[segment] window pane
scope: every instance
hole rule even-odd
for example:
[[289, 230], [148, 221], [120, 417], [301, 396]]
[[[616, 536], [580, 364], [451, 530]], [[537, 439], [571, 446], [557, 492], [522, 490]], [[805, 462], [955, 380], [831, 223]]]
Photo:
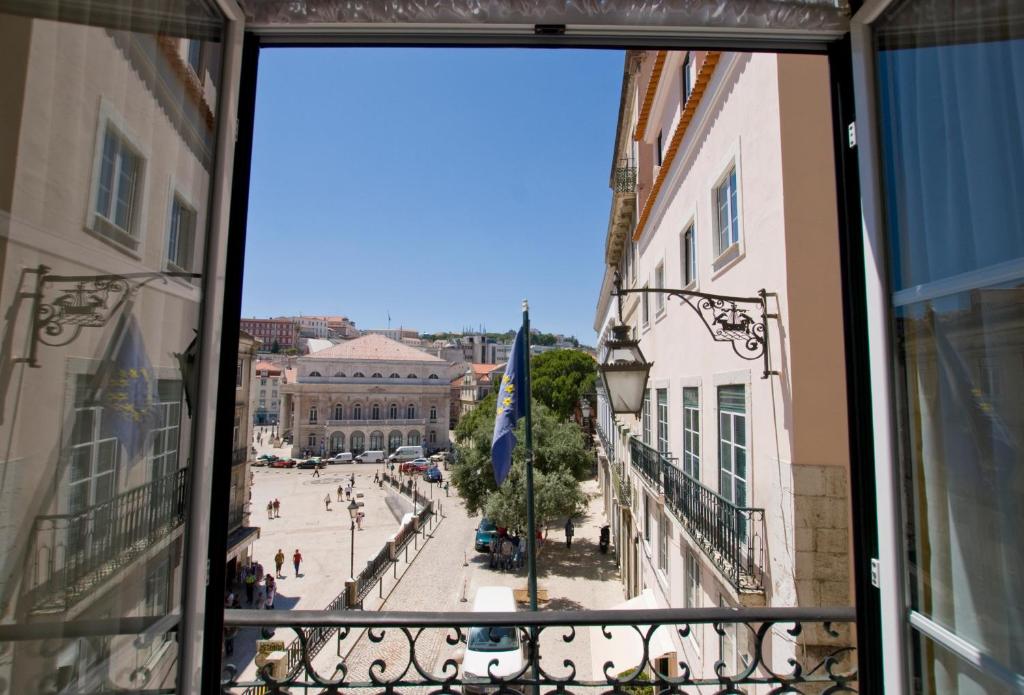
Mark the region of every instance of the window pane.
[[732, 421], [730, 417], [727, 413], [720, 413], [720, 439], [728, 441], [732, 441]]
[[[166, 628], [175, 629], [185, 583], [184, 539], [191, 536], [178, 501], [190, 497], [186, 475], [180, 486], [156, 480], [161, 471], [174, 466], [179, 435], [176, 427], [165, 432], [171, 409], [160, 405], [155, 374], [182, 381], [177, 355], [194, 354], [189, 347], [202, 328], [202, 284], [187, 288], [162, 282], [170, 243], [183, 248], [183, 238], [168, 239], [173, 185], [180, 185], [203, 216], [209, 208], [217, 152], [219, 75], [206, 72], [204, 89], [197, 89], [187, 65], [186, 41], [197, 38], [212, 64], [222, 65], [219, 37], [223, 23], [206, 2], [161, 2], [158, 12], [139, 4], [84, 1], [68, 4], [21, 3], [18, 13], [0, 12], [0, 36], [17, 40], [3, 42], [0, 88], [6, 144], [0, 157], [0, 219], [4, 227], [0, 247], [1, 303], [5, 314], [20, 306], [19, 326], [32, 319], [17, 288], [36, 282], [22, 271], [45, 266], [46, 301], [79, 293], [80, 303], [69, 307], [60, 339], [34, 344], [37, 366], [15, 365], [7, 385], [2, 438], [11, 445], [4, 455], [19, 465], [15, 491], [0, 506], [0, 526], [9, 531], [0, 560], [1, 576], [20, 578], [5, 607], [11, 629], [44, 621], [56, 631], [52, 641], [4, 643], [3, 688], [7, 693], [150, 691], [177, 692], [178, 646], [173, 638], [154, 649], [131, 635], [89, 634], [103, 619], [131, 628], [135, 619], [153, 613]], [[162, 585], [147, 581], [147, 572], [156, 558], [166, 559]], [[196, 260], [202, 262], [207, 229], [197, 230]], [[62, 636], [59, 628], [74, 623], [79, 634]], [[192, 452], [191, 434], [179, 446]]]

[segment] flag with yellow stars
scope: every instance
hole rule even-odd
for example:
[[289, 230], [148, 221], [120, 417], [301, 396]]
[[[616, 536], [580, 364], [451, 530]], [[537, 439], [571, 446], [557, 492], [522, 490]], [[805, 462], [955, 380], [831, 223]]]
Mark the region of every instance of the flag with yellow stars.
[[500, 486], [507, 476], [511, 467], [512, 455], [516, 442], [514, 432], [518, 419], [525, 415], [528, 395], [525, 388], [527, 351], [526, 346], [526, 338], [521, 327], [515, 338], [503, 376], [497, 388], [496, 416], [491, 450], [493, 467], [496, 483]]
[[129, 467], [144, 455], [148, 436], [155, 425], [154, 396], [156, 389], [155, 372], [148, 358], [140, 329], [134, 316], [129, 316], [120, 335], [115, 335], [115, 349], [111, 360], [100, 368], [101, 377], [99, 404], [103, 406], [103, 419], [122, 446]]

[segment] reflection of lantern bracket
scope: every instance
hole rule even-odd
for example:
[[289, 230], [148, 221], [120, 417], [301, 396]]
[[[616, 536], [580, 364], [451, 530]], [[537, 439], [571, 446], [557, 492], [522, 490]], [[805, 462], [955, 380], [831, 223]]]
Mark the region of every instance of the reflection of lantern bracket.
[[761, 288], [757, 297], [737, 297], [710, 294], [687, 290], [658, 288], [622, 289], [620, 276], [615, 272], [613, 296], [618, 298], [619, 321], [622, 322], [622, 297], [629, 294], [656, 294], [677, 297], [698, 315], [715, 342], [729, 342], [736, 355], [745, 360], [763, 360], [763, 378], [779, 374], [770, 368], [768, 336], [768, 319], [778, 318], [777, 314], [769, 313], [767, 307], [767, 296], [776, 296]]
[[[40, 367], [37, 357], [38, 344], [56, 347], [68, 345], [76, 339], [85, 328], [100, 328], [108, 324], [129, 299], [145, 286], [156, 280], [166, 281], [171, 277], [190, 279], [199, 278], [201, 274], [182, 272], [146, 272], [117, 275], [112, 274], [80, 276], [51, 275], [47, 265], [22, 270], [22, 288], [28, 275], [36, 276], [32, 291], [19, 291], [18, 300], [31, 300], [32, 324], [27, 356], [15, 358], [11, 361], [27, 363], [31, 367]], [[12, 328], [9, 321], [8, 330]]]

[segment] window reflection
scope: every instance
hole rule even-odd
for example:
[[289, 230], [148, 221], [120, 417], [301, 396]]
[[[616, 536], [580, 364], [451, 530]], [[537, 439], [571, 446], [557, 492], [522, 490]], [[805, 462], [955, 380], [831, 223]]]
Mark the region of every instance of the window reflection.
[[[184, 582], [183, 543], [192, 446], [191, 381], [181, 370], [199, 326], [201, 294], [196, 270], [203, 267], [215, 146], [221, 20], [196, 3], [170, 5], [159, 16], [135, 17], [121, 3], [85, 2], [62, 6], [61, 21], [5, 13], [6, 0], [0, 0], [0, 35], [5, 69], [0, 81], [0, 337], [0, 439], [4, 446], [0, 467], [0, 540], [0, 601], [4, 622], [16, 627], [39, 623], [96, 627], [92, 635], [43, 642], [24, 640], [2, 645], [5, 662], [0, 693], [140, 691], [175, 688], [176, 647], [173, 635]], [[140, 633], [113, 635], [116, 622], [132, 618]]]

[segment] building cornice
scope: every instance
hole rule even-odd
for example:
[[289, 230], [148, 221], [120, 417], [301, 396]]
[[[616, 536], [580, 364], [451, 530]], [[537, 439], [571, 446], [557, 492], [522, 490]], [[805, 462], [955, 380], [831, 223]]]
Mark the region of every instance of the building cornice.
[[667, 50], [662, 50], [657, 53], [642, 104], [634, 136], [634, 140], [641, 141], [645, 138], [646, 129], [652, 106], [666, 58], [668, 54]]
[[645, 225], [658, 198], [659, 193], [670, 170], [694, 115], [702, 100], [708, 84], [721, 56], [721, 52], [711, 51], [706, 53], [698, 71], [692, 90], [683, 109], [664, 156], [663, 161], [639, 217], [637, 225], [632, 237], [634, 241], [639, 240], [643, 233]]

